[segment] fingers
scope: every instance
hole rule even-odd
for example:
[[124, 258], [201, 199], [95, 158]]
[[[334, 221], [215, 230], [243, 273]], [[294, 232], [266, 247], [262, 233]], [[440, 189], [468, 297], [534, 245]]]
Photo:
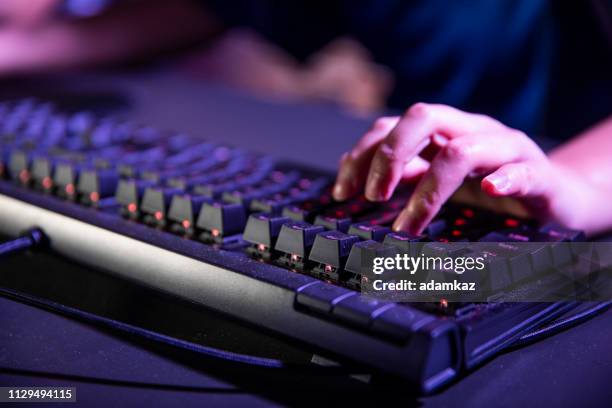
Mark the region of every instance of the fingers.
[[421, 176], [429, 169], [430, 165], [428, 161], [418, 156], [417, 156], [406, 165], [403, 172], [402, 180], [406, 182], [412, 182], [416, 180]]
[[334, 199], [340, 201], [344, 200], [357, 193], [364, 185], [370, 163], [379, 144], [389, 133], [395, 126], [399, 120], [399, 117], [383, 117], [376, 120], [371, 129], [364, 135], [353, 149], [342, 157], [338, 174], [333, 190]]
[[465, 135], [489, 131], [507, 129], [502, 124], [486, 116], [466, 113], [445, 105], [433, 105], [420, 103], [412, 106], [401, 119], [385, 139], [381, 141], [372, 160], [367, 178], [365, 193], [367, 199], [374, 201], [381, 201], [388, 200], [402, 177], [404, 169], [409, 162], [417, 156], [419, 152], [429, 144], [432, 137], [436, 134], [440, 134], [448, 138], [453, 138]]
[[415, 189], [406, 207], [400, 214], [393, 226], [394, 230], [404, 230], [414, 234], [420, 234], [425, 227], [433, 218], [444, 203], [462, 184], [465, 178], [476, 170], [496, 168], [506, 163], [520, 160], [524, 153], [519, 140], [504, 134], [499, 135], [476, 134], [451, 140], [435, 157], [431, 163], [429, 170], [425, 173]]
[[544, 195], [547, 189], [544, 172], [537, 164], [528, 162], [522, 162], [516, 163], [505, 164], [482, 180], [481, 185], [482, 190], [491, 196], [496, 197], [510, 196], [519, 197], [530, 197]]

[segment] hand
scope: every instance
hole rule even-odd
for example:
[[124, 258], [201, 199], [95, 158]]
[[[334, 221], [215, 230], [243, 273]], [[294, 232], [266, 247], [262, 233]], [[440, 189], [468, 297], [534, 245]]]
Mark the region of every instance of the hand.
[[479, 185], [482, 191], [492, 197], [513, 197], [533, 216], [543, 221], [553, 220], [569, 227], [580, 227], [582, 214], [589, 206], [589, 202], [596, 194], [570, 170], [551, 161], [530, 138], [520, 131], [510, 128], [487, 116], [463, 112], [449, 106], [418, 103], [409, 108], [402, 117], [380, 117], [351, 151], [343, 155], [333, 194], [335, 199], [344, 200], [364, 189], [366, 198], [372, 201], [387, 201], [401, 181], [416, 182], [416, 186], [409, 201], [394, 223], [393, 228], [419, 235], [446, 201], [463, 183], [465, 179], [485, 176]]
[[53, 16], [53, 11], [59, 6], [60, 0], [32, 0], [28, 1], [18, 0], [3, 0], [0, 3], [0, 20], [14, 27], [28, 27], [36, 25]]

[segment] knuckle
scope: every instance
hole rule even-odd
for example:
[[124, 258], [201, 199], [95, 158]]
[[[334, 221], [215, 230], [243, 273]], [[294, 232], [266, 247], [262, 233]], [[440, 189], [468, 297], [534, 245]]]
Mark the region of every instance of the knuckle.
[[522, 165], [521, 168], [521, 176], [523, 180], [523, 188], [528, 188], [528, 186], [532, 185], [534, 181], [535, 175], [532, 167], [528, 165]]
[[446, 159], [459, 162], [468, 160], [471, 154], [472, 148], [471, 142], [467, 142], [460, 139], [452, 139], [443, 149], [443, 155]]
[[421, 199], [421, 208], [427, 212], [435, 211], [435, 209], [441, 204], [439, 204], [441, 196], [438, 191], [431, 189], [432, 190], [427, 190], [421, 193], [420, 197]]
[[512, 128], [508, 128], [508, 135], [513, 138], [522, 139], [530, 139], [523, 131], [516, 129]]
[[415, 118], [420, 119], [425, 119], [429, 118], [432, 114], [432, 106], [429, 104], [423, 102], [419, 102], [414, 104], [408, 108], [405, 114], [406, 116]]
[[380, 117], [375, 120], [371, 128], [373, 130], [384, 130], [392, 126], [394, 119], [393, 117], [388, 117], [384, 116], [386, 117]]
[[377, 156], [378, 158], [377, 162], [392, 163], [403, 163], [404, 159], [398, 155], [396, 151], [393, 147], [386, 143], [382, 143], [379, 147]]

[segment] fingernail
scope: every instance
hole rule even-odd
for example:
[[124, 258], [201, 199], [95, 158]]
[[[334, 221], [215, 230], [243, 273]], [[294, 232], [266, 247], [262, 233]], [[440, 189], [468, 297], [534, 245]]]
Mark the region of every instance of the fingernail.
[[339, 201], [346, 199], [347, 191], [346, 186], [342, 183], [336, 183], [333, 189], [332, 194], [334, 198], [335, 199]]
[[406, 217], [405, 218], [403, 211], [394, 222], [392, 226], [392, 230], [396, 232], [402, 231], [404, 230], [404, 226], [407, 222]]
[[502, 193], [507, 191], [510, 187], [511, 183], [509, 179], [505, 176], [497, 174], [493, 174], [487, 177], [486, 176], [486, 180], [493, 185], [493, 186], [497, 191]]
[[381, 191], [380, 186], [382, 181], [382, 177], [377, 174], [369, 177], [367, 182], [365, 195], [368, 200], [375, 201], [384, 201], [386, 198], [384, 192]]
[[397, 232], [402, 231], [413, 232], [410, 231], [412, 222], [412, 218], [410, 212], [407, 210], [403, 210], [399, 215], [393, 224], [392, 229]]
[[419, 204], [413, 202], [409, 204], [406, 208], [402, 210], [396, 219], [391, 228], [395, 231], [403, 231], [409, 233], [413, 235], [417, 235], [421, 234], [422, 230], [425, 226], [422, 222], [424, 218], [424, 214], [422, 213], [422, 209], [417, 205]]

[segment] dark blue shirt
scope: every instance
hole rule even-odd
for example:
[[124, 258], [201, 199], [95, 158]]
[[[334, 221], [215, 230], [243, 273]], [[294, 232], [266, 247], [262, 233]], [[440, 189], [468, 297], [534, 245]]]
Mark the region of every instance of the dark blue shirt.
[[[405, 108], [417, 101], [449, 104], [465, 110], [488, 114], [513, 127], [532, 133], [565, 137], [611, 112], [610, 105], [600, 106], [612, 96], [610, 50], [598, 29], [588, 2], [571, 2], [571, 8], [553, 7], [554, 2], [546, 0], [341, 0], [334, 1], [301, 0], [256, 0], [218, 1], [210, 0], [211, 7], [229, 25], [247, 26], [254, 29], [298, 58], [304, 59], [339, 36], [351, 36], [367, 47], [378, 62], [392, 68], [396, 77], [396, 86], [389, 100], [390, 107]], [[578, 88], [593, 88], [589, 95], [579, 95]], [[559, 102], [557, 98], [573, 98], [571, 103]], [[593, 95], [598, 95], [598, 103], [594, 104]]]

